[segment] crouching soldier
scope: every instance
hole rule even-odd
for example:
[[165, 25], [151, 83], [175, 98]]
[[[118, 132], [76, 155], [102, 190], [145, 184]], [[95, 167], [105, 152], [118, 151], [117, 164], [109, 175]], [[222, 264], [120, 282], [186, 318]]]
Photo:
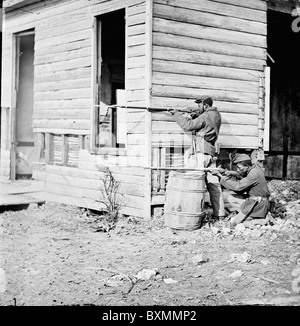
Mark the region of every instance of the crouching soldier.
[[265, 177], [263, 171], [251, 162], [251, 158], [245, 154], [239, 154], [233, 159], [233, 163], [237, 168], [237, 172], [241, 175], [241, 179], [234, 177], [230, 174], [224, 175], [218, 174], [222, 186], [229, 190], [234, 192], [239, 195], [243, 195], [244, 199], [238, 198], [234, 198], [228, 191], [224, 191], [223, 194], [224, 200], [229, 202], [238, 202], [241, 206], [237, 209], [238, 213], [231, 220], [231, 226], [233, 226], [244, 221], [249, 217], [254, 218], [264, 219], [268, 213], [269, 205], [269, 197], [270, 195]]

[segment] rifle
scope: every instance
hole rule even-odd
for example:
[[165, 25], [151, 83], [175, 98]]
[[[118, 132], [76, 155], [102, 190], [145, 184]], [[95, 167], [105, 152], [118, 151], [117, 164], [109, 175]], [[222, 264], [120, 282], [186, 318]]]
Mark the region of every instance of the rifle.
[[[136, 106], [132, 106], [114, 105], [109, 105], [108, 108], [120, 108], [129, 109], [146, 110], [152, 112], [150, 111], [165, 112], [170, 112], [171, 110], [175, 110], [179, 112], [191, 114], [197, 114], [198, 112], [198, 108], [182, 108], [164, 107], [150, 107]], [[98, 106], [97, 104], [96, 106]]]

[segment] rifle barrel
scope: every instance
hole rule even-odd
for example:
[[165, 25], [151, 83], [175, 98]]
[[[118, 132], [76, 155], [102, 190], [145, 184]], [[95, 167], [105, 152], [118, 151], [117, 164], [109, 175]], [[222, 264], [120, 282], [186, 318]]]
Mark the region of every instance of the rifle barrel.
[[[143, 110], [154, 111], [158, 111], [165, 112], [173, 108], [171, 107], [151, 107], [135, 106], [131, 106], [113, 105], [109, 105], [108, 108], [119, 108], [130, 109]], [[192, 109], [179, 108], [174, 108], [178, 111], [181, 112], [190, 113], [195, 110]], [[95, 105], [95, 107], [100, 107], [100, 105]], [[196, 108], [194, 109], [197, 110]]]

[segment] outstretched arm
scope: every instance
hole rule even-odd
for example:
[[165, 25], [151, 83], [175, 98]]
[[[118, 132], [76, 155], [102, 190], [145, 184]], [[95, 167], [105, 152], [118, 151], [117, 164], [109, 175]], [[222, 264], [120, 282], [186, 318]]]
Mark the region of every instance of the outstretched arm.
[[249, 187], [254, 185], [257, 184], [257, 179], [254, 173], [251, 173], [251, 170], [250, 172], [246, 177], [241, 179], [242, 180], [234, 180], [227, 176], [222, 176], [220, 180], [221, 185], [228, 189], [236, 192], [240, 192], [244, 191], [249, 188]]
[[205, 121], [200, 116], [195, 119], [190, 119], [186, 117], [179, 112], [175, 112], [174, 115], [174, 119], [181, 128], [185, 131], [191, 131], [198, 130], [202, 129], [205, 125]]

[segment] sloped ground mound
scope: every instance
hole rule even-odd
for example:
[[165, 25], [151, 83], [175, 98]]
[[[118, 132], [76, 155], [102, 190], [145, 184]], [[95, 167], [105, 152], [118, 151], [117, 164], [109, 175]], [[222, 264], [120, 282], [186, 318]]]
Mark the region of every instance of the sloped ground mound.
[[273, 215], [273, 220], [266, 225], [254, 225], [251, 229], [240, 224], [233, 230], [229, 229], [229, 220], [215, 222], [206, 220], [202, 228], [194, 231], [180, 231], [165, 227], [163, 217], [159, 214], [148, 221], [132, 217], [122, 217], [116, 222], [108, 221], [105, 215], [97, 216], [78, 208], [50, 203], [40, 207], [32, 205], [26, 210], [13, 212], [7, 211], [0, 214], [0, 235], [1, 239], [0, 260], [0, 305], [79, 305], [182, 306], [204, 305], [208, 306], [256, 304], [265, 305], [300, 305], [300, 221], [299, 182], [273, 180], [269, 183], [272, 196], [276, 202], [276, 211]]

